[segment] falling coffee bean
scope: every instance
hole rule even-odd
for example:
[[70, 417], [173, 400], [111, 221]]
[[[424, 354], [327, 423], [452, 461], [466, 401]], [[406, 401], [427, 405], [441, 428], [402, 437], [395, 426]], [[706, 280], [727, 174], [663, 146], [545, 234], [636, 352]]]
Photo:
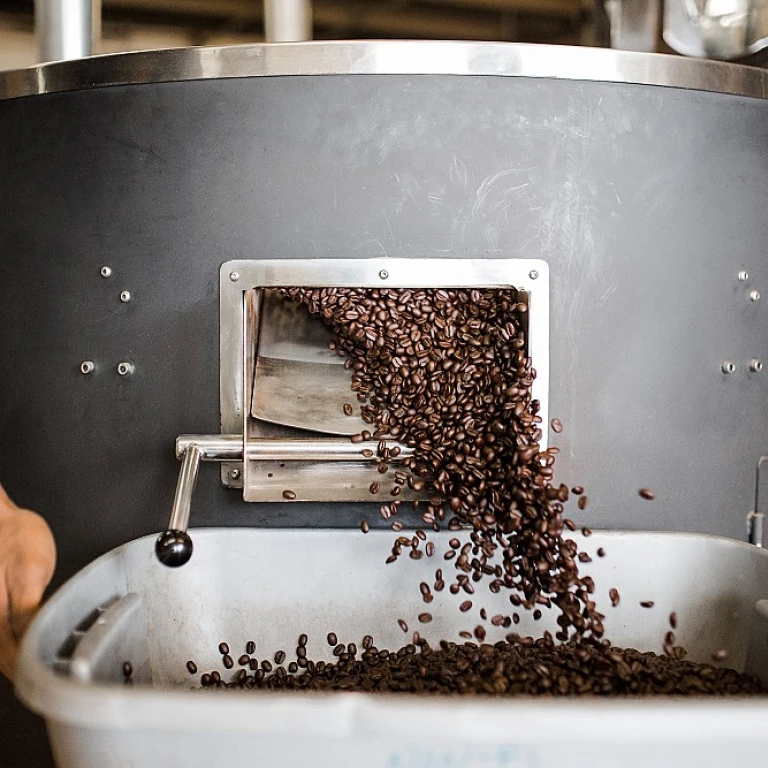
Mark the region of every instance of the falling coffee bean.
[[295, 492], [289, 489], [287, 489], [282, 491], [282, 497], [287, 500], [294, 500], [298, 497], [297, 496]]

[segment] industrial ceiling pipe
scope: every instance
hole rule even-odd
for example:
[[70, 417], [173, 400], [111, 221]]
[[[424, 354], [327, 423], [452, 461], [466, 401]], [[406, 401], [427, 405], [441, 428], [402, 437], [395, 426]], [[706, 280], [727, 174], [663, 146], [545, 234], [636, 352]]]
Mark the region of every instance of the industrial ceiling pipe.
[[[39, 60], [43, 62], [82, 58], [91, 55], [93, 43], [93, 27], [94, 10], [91, 0], [35, 0], [35, 23]], [[95, 1], [96, 10], [100, 9], [100, 2]]]
[[310, 40], [312, 36], [312, 23], [311, 0], [264, 0], [265, 37], [267, 42], [296, 42]]

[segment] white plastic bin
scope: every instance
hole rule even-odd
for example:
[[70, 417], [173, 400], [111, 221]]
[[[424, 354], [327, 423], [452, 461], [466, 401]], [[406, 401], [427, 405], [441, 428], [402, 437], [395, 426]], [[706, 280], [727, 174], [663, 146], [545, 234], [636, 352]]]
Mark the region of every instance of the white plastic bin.
[[[237, 655], [252, 638], [261, 659], [279, 649], [294, 650], [299, 633], [309, 634], [308, 656], [331, 659], [325, 635], [332, 630], [346, 643], [372, 633], [379, 647], [397, 648], [407, 639], [396, 623], [401, 617], [432, 641], [458, 638], [457, 631], [476, 625], [478, 608], [508, 613], [508, 594], [477, 589], [472, 614], [460, 614], [454, 604], [463, 598], [443, 590], [429, 607], [435, 621], [425, 627], [415, 621], [424, 608], [417, 585], [441, 566], [449, 574], [453, 567], [441, 559], [448, 535], [435, 536], [437, 556], [384, 565], [393, 535], [389, 532], [221, 529], [192, 531], [196, 552], [188, 565], [173, 571], [155, 562], [152, 536], [131, 542], [96, 560], [56, 593], [33, 623], [22, 647], [17, 689], [20, 699], [46, 719], [56, 761], [63, 768], [168, 768], [282, 766], [393, 768], [591, 768], [765, 766], [768, 761], [768, 699], [511, 699], [355, 694], [292, 694], [189, 690], [201, 672], [222, 667], [217, 645], [225, 639]], [[591, 555], [601, 546], [608, 554], [583, 568], [594, 577], [608, 635], [617, 645], [660, 651], [671, 611], [678, 613], [678, 638], [693, 660], [708, 661], [719, 648], [729, 649], [728, 665], [748, 668], [768, 683], [768, 610], [768, 552], [743, 543], [699, 534], [597, 533], [579, 543]], [[525, 615], [517, 631], [534, 634], [555, 626], [553, 613], [535, 624]], [[137, 683], [129, 688], [121, 682], [121, 662], [131, 660]], [[621, 594], [620, 606], [612, 609], [607, 591], [614, 586]], [[488, 641], [498, 640], [508, 631], [488, 625]], [[199, 673], [192, 678], [184, 666], [188, 658], [197, 661]], [[651, 610], [638, 603], [653, 599]]]

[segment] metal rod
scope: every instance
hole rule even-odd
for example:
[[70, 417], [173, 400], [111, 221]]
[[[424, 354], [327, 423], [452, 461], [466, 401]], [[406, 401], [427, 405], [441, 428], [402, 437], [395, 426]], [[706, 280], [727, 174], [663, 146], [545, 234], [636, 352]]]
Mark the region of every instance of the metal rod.
[[[376, 456], [376, 451], [369, 457], [363, 455], [362, 450], [373, 450], [372, 443], [353, 443], [348, 439], [281, 439], [262, 438], [247, 442], [247, 459], [253, 461], [317, 461], [321, 462], [348, 461], [372, 461]], [[181, 435], [176, 442], [176, 453], [179, 458], [186, 457], [190, 447], [197, 447], [202, 461], [241, 461], [243, 457], [243, 439], [241, 435]], [[398, 447], [401, 453], [389, 461], [396, 462], [413, 455], [413, 448], [397, 443], [389, 443], [389, 448]]]
[[92, 0], [35, 0], [35, 23], [39, 61], [44, 62], [83, 58], [92, 55]]
[[264, 0], [264, 10], [265, 38], [267, 42], [294, 42], [312, 40], [312, 16], [310, 0]]
[[199, 447], [193, 444], [188, 446], [184, 452], [168, 528], [172, 531], [186, 531], [189, 525], [190, 511], [192, 498], [197, 479], [199, 467], [202, 456], [202, 452]]

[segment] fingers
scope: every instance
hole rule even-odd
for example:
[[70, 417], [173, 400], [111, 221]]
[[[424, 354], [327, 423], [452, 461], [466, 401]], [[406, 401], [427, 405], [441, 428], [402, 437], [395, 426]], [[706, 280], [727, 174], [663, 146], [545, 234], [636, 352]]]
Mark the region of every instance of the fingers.
[[0, 674], [6, 676], [12, 683], [14, 679], [18, 653], [18, 645], [13, 636], [8, 622], [0, 619]]
[[11, 567], [7, 572], [8, 608], [8, 625], [13, 638], [18, 643], [37, 612], [45, 590], [52, 576], [52, 569], [38, 558], [23, 561], [16, 567]]

